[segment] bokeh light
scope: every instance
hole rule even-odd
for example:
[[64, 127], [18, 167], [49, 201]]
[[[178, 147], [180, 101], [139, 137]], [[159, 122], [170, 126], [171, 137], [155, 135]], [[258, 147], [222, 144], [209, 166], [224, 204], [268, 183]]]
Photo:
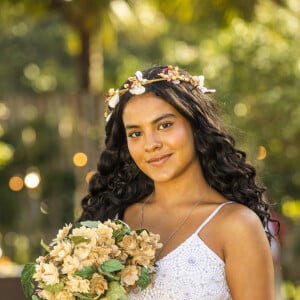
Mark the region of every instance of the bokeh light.
[[97, 171], [92, 170], [94, 171], [90, 171], [86, 174], [85, 179], [85, 180], [88, 184], [91, 178], [96, 172]]
[[10, 178], [9, 183], [9, 188], [13, 191], [18, 191], [22, 190], [24, 186], [24, 182], [22, 178], [18, 176], [14, 176]]
[[264, 146], [260, 146], [259, 145], [257, 154], [256, 158], [259, 160], [263, 160], [265, 159], [267, 155], [267, 151], [265, 147]]
[[300, 219], [300, 200], [292, 200], [288, 201], [284, 201], [282, 204], [282, 213], [287, 217], [294, 219]]
[[35, 64], [31, 63], [32, 64], [29, 64], [25, 67], [23, 71], [26, 78], [30, 80], [35, 80], [40, 74], [41, 73], [40, 70], [39, 66]]
[[14, 150], [13, 146], [10, 145], [0, 141], [0, 167], [5, 165], [9, 163], [12, 159], [14, 154]]
[[49, 213], [49, 209], [47, 204], [45, 202], [41, 202], [40, 207], [40, 211], [44, 214], [48, 214]]
[[74, 165], [78, 167], [82, 167], [86, 165], [88, 160], [88, 159], [87, 155], [83, 152], [79, 152], [75, 153], [73, 157], [73, 161]]
[[243, 103], [240, 102], [238, 103], [234, 106], [234, 111], [235, 115], [239, 117], [243, 117], [247, 115], [248, 111], [247, 106]]
[[28, 261], [29, 257], [28, 256], [29, 250], [29, 246], [30, 244], [29, 239], [26, 235], [22, 234], [17, 234], [14, 240], [14, 246], [16, 258], [19, 261]]
[[40, 183], [41, 178], [39, 173], [35, 171], [33, 171], [26, 174], [24, 181], [27, 188], [33, 189], [37, 187]]
[[4, 135], [5, 131], [3, 126], [0, 124], [0, 138]]
[[27, 126], [29, 127], [24, 128], [22, 131], [22, 139], [24, 143], [25, 144], [29, 145], [33, 144], [36, 140], [36, 132], [34, 128]]
[[7, 120], [10, 116], [10, 110], [7, 106], [6, 104], [0, 102], [0, 119], [3, 120]]
[[65, 116], [60, 119], [59, 124], [58, 131], [59, 129], [59, 135], [64, 138], [67, 138], [71, 136], [73, 131], [73, 125], [71, 116]]

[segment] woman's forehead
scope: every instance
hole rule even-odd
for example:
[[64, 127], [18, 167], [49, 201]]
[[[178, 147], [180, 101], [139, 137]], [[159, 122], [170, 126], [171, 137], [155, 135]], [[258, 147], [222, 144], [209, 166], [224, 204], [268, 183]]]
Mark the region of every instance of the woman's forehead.
[[123, 113], [123, 119], [124, 125], [130, 124], [132, 123], [151, 122], [162, 115], [171, 114], [175, 116], [180, 115], [178, 111], [170, 104], [166, 100], [151, 93], [147, 93], [149, 94], [145, 94], [132, 97], [125, 106]]

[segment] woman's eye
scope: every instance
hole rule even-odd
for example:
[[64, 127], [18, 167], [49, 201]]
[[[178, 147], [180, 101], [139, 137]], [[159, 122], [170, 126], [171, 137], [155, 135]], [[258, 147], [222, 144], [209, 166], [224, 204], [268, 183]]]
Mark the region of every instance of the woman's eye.
[[140, 136], [141, 136], [141, 132], [135, 131], [136, 132], [132, 132], [128, 133], [128, 137], [132, 138], [136, 138]]
[[159, 129], [165, 129], [172, 126], [174, 124], [171, 122], [165, 122], [159, 125]]

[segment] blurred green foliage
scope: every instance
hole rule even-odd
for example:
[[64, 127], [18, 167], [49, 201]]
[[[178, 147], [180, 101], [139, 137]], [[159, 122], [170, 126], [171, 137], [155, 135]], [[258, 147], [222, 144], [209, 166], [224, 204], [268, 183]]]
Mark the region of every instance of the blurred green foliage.
[[25, 92], [30, 93], [34, 92], [38, 93], [58, 91], [64, 91], [72, 89], [78, 85], [78, 76], [73, 76], [76, 72], [76, 64], [73, 57], [67, 53], [65, 45], [65, 36], [69, 28], [64, 24], [59, 16], [52, 16], [47, 18], [35, 20], [26, 15], [24, 5], [20, 3], [15, 6], [5, 2], [0, 4], [2, 5], [0, 15], [0, 32], [1, 36], [0, 43], [1, 50], [0, 61], [1, 66], [0, 77], [0, 87], [1, 93]]
[[[94, 124], [103, 124], [100, 104], [98, 115], [90, 102], [80, 103], [81, 95], [94, 95], [98, 100], [109, 87], [116, 87], [137, 70], [156, 64], [173, 64], [185, 68], [192, 73], [205, 75], [208, 87], [217, 88], [216, 99], [226, 127], [234, 134], [240, 147], [248, 153], [249, 160], [257, 167], [260, 178], [268, 186], [268, 194], [276, 212], [283, 215], [283, 247], [287, 254], [283, 256], [284, 276], [295, 281], [300, 278], [300, 268], [294, 268], [294, 262], [299, 260], [299, 232], [300, 210], [296, 204], [300, 193], [300, 152], [300, 107], [298, 97], [300, 73], [300, 4], [298, 0], [267, 1], [191, 1], [152, 0], [142, 1], [56, 0], [38, 1], [34, 0], [14, 1], [3, 0], [0, 4], [0, 139], [1, 205], [0, 212], [0, 228], [3, 238], [0, 247], [16, 261], [9, 237], [5, 243], [6, 232], [18, 232], [27, 236], [31, 229], [36, 228], [30, 242], [34, 246], [41, 232], [53, 232], [64, 222], [71, 221], [85, 188], [83, 171], [74, 170], [71, 161], [72, 152], [84, 149], [91, 154], [87, 171], [95, 167], [98, 149], [94, 144], [99, 128]], [[24, 174], [29, 166], [38, 166], [42, 180], [37, 190], [14, 192], [8, 188], [8, 180], [16, 174]], [[37, 114], [29, 120], [22, 117], [24, 110], [15, 99], [23, 96], [30, 97], [30, 104], [39, 108]], [[20, 134], [25, 128], [33, 129], [37, 136], [35, 142], [26, 144]], [[61, 128], [62, 123], [71, 130], [72, 137], [65, 138]], [[58, 94], [66, 99], [63, 104], [56, 99]], [[46, 110], [54, 106], [54, 115]], [[5, 110], [10, 107], [10, 116]]]

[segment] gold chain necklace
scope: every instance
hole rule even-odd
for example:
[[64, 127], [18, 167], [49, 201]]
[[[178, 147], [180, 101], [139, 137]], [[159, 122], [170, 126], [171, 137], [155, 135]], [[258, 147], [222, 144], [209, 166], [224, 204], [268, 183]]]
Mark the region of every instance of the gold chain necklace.
[[[201, 199], [196, 202], [192, 207], [188, 213], [179, 224], [175, 229], [175, 230], [171, 232], [171, 233], [168, 237], [163, 244], [162, 248], [160, 250], [157, 255], [157, 257], [158, 259], [160, 255], [163, 250], [169, 242], [175, 235], [183, 226], [187, 221], [193, 212], [195, 208], [199, 205], [202, 199], [202, 196]], [[144, 218], [144, 209], [145, 205], [148, 201], [150, 198], [149, 196], [143, 203], [141, 210], [141, 221], [140, 228], [143, 228]]]

